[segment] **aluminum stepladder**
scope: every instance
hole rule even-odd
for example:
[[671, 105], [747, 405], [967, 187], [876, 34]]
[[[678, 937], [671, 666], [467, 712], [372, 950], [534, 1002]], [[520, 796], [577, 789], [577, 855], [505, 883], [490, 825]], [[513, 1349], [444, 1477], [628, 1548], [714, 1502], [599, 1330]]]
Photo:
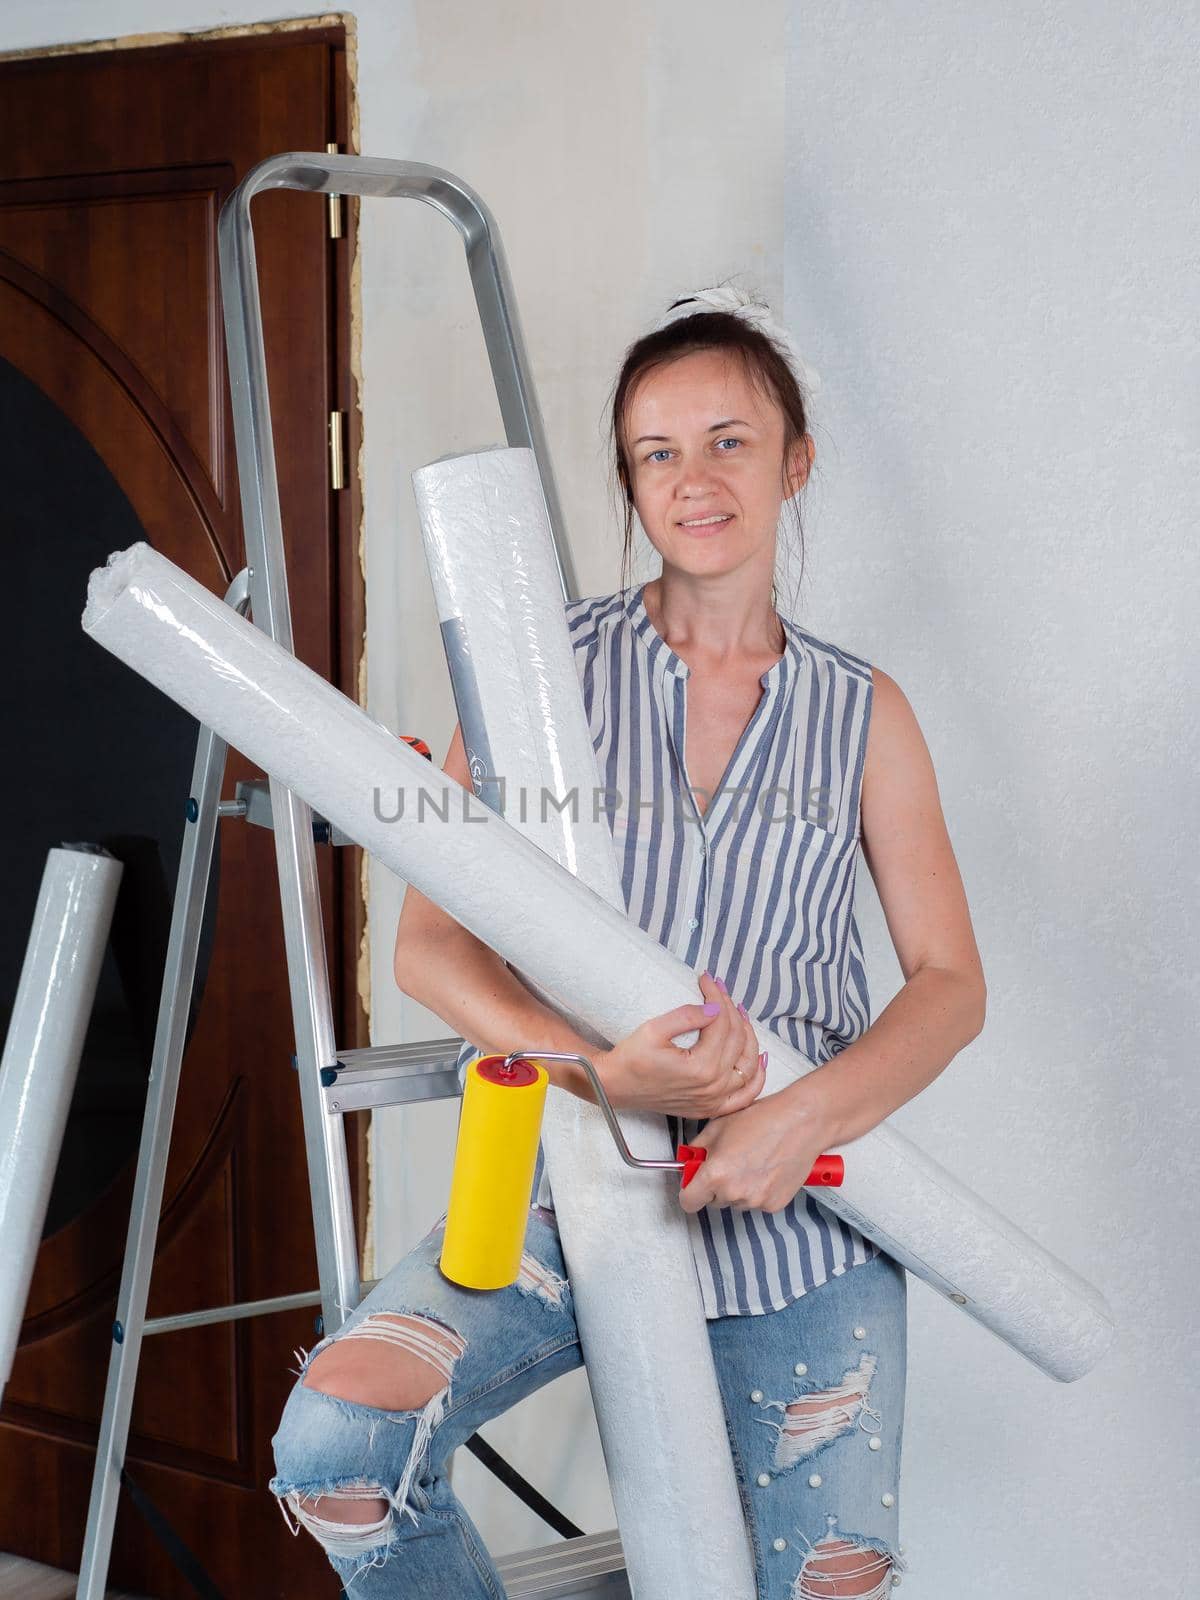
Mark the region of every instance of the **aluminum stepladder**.
[[[227, 745], [201, 724], [189, 798], [79, 1580], [76, 1600], [104, 1600], [142, 1337], [146, 1335], [320, 1304], [324, 1332], [335, 1332], [373, 1283], [360, 1283], [343, 1116], [351, 1111], [460, 1096], [456, 1066], [461, 1037], [339, 1051], [335, 1041], [314, 842], [352, 843], [274, 778], [237, 784], [235, 801], [220, 802]], [[178, 1083], [216, 827], [222, 815], [270, 826], [274, 832], [320, 1290], [153, 1319], [145, 1317]], [[533, 449], [546, 501], [564, 599], [572, 599], [576, 587], [546, 442], [499, 232], [485, 203], [466, 183], [444, 170], [416, 162], [288, 151], [253, 167], [222, 205], [218, 226], [220, 276], [247, 563], [224, 597], [283, 647], [294, 652], [250, 203], [262, 189], [289, 188], [329, 194], [422, 200], [442, 212], [461, 232], [508, 445]], [[613, 1530], [512, 1554], [496, 1561], [512, 1600], [629, 1600], [620, 1536]]]

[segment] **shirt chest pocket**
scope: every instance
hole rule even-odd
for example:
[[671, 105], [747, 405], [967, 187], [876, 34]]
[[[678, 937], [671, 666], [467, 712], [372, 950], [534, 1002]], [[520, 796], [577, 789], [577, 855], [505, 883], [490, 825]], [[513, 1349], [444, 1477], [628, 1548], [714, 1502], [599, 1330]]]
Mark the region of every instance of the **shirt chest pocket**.
[[794, 815], [749, 832], [739, 847], [734, 874], [742, 890], [743, 914], [753, 911], [749, 919], [764, 961], [785, 969], [796, 964], [823, 963], [839, 960], [844, 951], [853, 904], [854, 877], [860, 839], [857, 834], [833, 831]]
[[754, 864], [759, 874], [768, 873], [781, 874], [793, 880], [821, 864], [853, 858], [860, 841], [860, 835], [828, 829], [794, 814], [767, 820], [762, 826], [751, 826], [739, 844], [738, 853], [741, 865]]

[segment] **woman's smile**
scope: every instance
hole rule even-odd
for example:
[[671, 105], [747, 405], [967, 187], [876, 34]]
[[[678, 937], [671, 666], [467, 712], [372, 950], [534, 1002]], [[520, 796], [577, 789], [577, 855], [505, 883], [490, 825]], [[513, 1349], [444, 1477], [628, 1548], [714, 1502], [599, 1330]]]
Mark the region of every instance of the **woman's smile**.
[[682, 521], [678, 525], [686, 532], [696, 536], [707, 536], [718, 532], [726, 526], [732, 519], [732, 514], [725, 515], [696, 522]]

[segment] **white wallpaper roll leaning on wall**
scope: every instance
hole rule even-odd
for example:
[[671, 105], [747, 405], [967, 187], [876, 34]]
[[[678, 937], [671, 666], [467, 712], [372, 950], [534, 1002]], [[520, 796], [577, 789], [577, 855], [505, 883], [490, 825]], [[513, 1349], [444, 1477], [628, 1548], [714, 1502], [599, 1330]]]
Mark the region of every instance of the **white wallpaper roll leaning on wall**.
[[97, 845], [67, 844], [48, 851], [0, 1069], [0, 1396], [10, 1376], [123, 869], [121, 862]]
[[[620, 1039], [649, 1017], [700, 999], [693, 971], [499, 816], [165, 557], [139, 542], [91, 573], [84, 631], [239, 749], [522, 971], [607, 1040]], [[821, 1200], [1050, 1376], [1070, 1382], [1090, 1370], [1112, 1343], [1112, 1316], [1100, 1292], [885, 1122], [850, 1145], [843, 1188], [822, 1188]], [[812, 1063], [764, 1028], [758, 1037], [770, 1049], [767, 1094], [814, 1068]], [[689, 1464], [673, 1460], [660, 1481], [664, 1486]], [[608, 1153], [615, 1180], [623, 1164], [614, 1145]], [[640, 1286], [628, 1286], [634, 1315]], [[375, 802], [387, 796], [386, 820]]]
[[[613, 1139], [600, 1108], [564, 1091], [547, 1095], [541, 1130], [588, 1378], [633, 1593], [659, 1596], [677, 1592], [680, 1573], [700, 1568], [716, 1594], [754, 1596], [754, 1573], [695, 1267], [678, 1193], [679, 1172], [633, 1169], [613, 1159]], [[563, 599], [536, 461], [530, 448], [501, 448], [445, 458], [413, 472], [412, 479], [441, 628], [476, 793], [618, 912], [627, 915], [609, 822], [592, 805], [600, 785], [573, 653], [562, 612]], [[664, 1116], [621, 1113], [626, 1142], [637, 1156], [668, 1160], [674, 1157]], [[672, 1516], [647, 1521], [644, 1508], [660, 1494], [662, 1453], [691, 1465], [671, 1482]], [[525, 986], [557, 1011], [564, 1008], [520, 970]], [[587, 1038], [599, 1037], [569, 1011], [569, 1020]], [[630, 1281], [643, 1285], [637, 1306], [631, 1304]], [[686, 1047], [699, 1037], [693, 1029], [677, 1039]], [[539, 914], [527, 900], [513, 910]]]

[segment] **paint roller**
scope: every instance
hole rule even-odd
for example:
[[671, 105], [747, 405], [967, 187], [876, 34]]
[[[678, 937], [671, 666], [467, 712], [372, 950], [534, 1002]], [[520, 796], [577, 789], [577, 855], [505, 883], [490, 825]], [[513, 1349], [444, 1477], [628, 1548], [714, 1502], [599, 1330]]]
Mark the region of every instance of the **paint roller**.
[[[634, 1158], [592, 1062], [587, 1057], [569, 1052], [519, 1050], [506, 1055], [476, 1055], [467, 1065], [444, 1237], [438, 1264], [447, 1279], [472, 1290], [510, 1287], [518, 1278], [528, 1223], [528, 1211], [549, 1077], [542, 1060], [577, 1062], [586, 1072], [623, 1161], [634, 1168], [682, 1170], [682, 1188], [688, 1185], [708, 1153], [704, 1147], [679, 1143], [675, 1160]], [[844, 1177], [844, 1159], [835, 1153], [818, 1155], [804, 1186], [838, 1186]]]

